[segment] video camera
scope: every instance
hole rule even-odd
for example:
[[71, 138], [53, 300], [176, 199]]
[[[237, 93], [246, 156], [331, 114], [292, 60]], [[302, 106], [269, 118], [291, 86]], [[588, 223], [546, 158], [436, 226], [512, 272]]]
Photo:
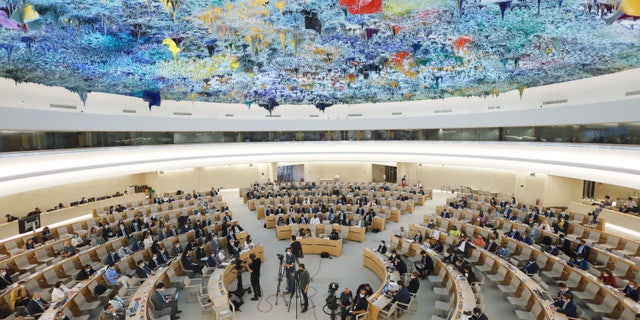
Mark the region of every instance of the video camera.
[[276, 254], [278, 259], [279, 259], [280, 263], [283, 263], [284, 259], [284, 255], [282, 254], [278, 254], [280, 253]]
[[339, 284], [335, 282], [331, 282], [329, 285], [328, 292], [329, 293], [326, 299], [326, 305], [328, 309], [333, 311], [337, 310], [339, 306], [337, 298], [335, 294], [339, 288]]
[[339, 284], [335, 282], [330, 282], [328, 290], [329, 294], [334, 294], [339, 288]]

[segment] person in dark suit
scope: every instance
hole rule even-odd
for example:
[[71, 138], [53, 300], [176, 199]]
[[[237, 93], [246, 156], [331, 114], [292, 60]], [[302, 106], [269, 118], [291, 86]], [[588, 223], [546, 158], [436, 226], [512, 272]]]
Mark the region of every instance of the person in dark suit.
[[252, 288], [254, 293], [254, 297], [251, 300], [255, 301], [262, 297], [260, 283], [260, 279], [261, 259], [251, 252], [250, 257], [250, 263], [247, 264], [247, 269], [250, 273], [250, 279]]
[[407, 273], [407, 266], [405, 262], [402, 258], [398, 257], [398, 258], [394, 264], [395, 267], [398, 272], [402, 275], [406, 273]]
[[28, 302], [27, 307], [27, 312], [31, 315], [39, 315], [45, 312], [49, 307], [48, 302], [43, 299], [42, 300], [41, 293], [37, 292], [33, 294], [31, 301]]
[[629, 298], [637, 302], [639, 301], [640, 291], [639, 291], [637, 282], [631, 279], [622, 291], [622, 293], [624, 296]]
[[569, 317], [573, 318], [577, 317], [577, 305], [573, 302], [571, 293], [564, 293], [561, 299], [553, 303], [554, 308], [556, 312], [562, 313]]
[[590, 256], [591, 247], [586, 244], [585, 240], [580, 240], [579, 244], [577, 245], [575, 250], [573, 253], [572, 257], [576, 257], [577, 255], [581, 255], [586, 260], [588, 260], [589, 254]]
[[505, 236], [512, 238], [519, 241], [521, 238], [520, 232], [518, 231], [517, 230], [515, 226], [513, 226], [510, 232], [505, 233]]
[[81, 271], [80, 270], [76, 276], [76, 280], [80, 281], [85, 280], [89, 278], [97, 272], [88, 264], [86, 265], [85, 265], [83, 269]]
[[411, 276], [411, 278], [408, 285], [408, 289], [410, 293], [416, 294], [418, 291], [420, 287], [420, 282], [418, 279], [418, 274], [417, 272], [413, 272]]
[[560, 250], [558, 246], [554, 243], [547, 247], [547, 249], [545, 251], [550, 254], [554, 256], [557, 256], [560, 252]]
[[536, 257], [531, 256], [530, 259], [521, 269], [524, 273], [530, 276], [537, 273], [539, 269], [539, 266], [535, 258]]
[[386, 254], [388, 247], [387, 249], [386, 243], [383, 239], [380, 244], [376, 250], [378, 252], [382, 254]]
[[115, 264], [121, 260], [120, 256], [114, 251], [112, 250], [107, 256], [105, 259], [105, 265], [108, 265]]
[[471, 317], [472, 320], [488, 320], [488, 317], [482, 312], [481, 308], [477, 307], [476, 306], [473, 310], [473, 314]]
[[104, 308], [103, 312], [100, 315], [99, 320], [123, 320], [125, 319], [125, 315], [121, 313], [118, 313], [115, 308], [111, 303], [107, 303]]
[[415, 235], [413, 239], [415, 243], [420, 243], [418, 244], [422, 243], [423, 239], [423, 237], [420, 231], [418, 231]]
[[368, 308], [368, 301], [366, 295], [366, 289], [362, 287], [359, 292], [354, 299], [354, 303], [353, 304], [348, 312], [342, 314], [342, 320], [346, 320], [347, 318], [354, 319], [359, 314], [367, 312]]
[[184, 269], [193, 271], [194, 275], [202, 272], [201, 270], [202, 268], [200, 264], [193, 261], [188, 252], [185, 250], [182, 254], [181, 258], [181, 262], [182, 266]]
[[562, 295], [566, 293], [571, 293], [570, 289], [569, 288], [565, 283], [561, 282], [556, 286], [558, 286], [560, 290], [559, 291], [553, 298], [554, 301], [557, 301], [562, 299]]
[[[392, 303], [398, 302], [402, 304], [408, 305], [410, 303], [411, 297], [410, 292], [407, 286], [403, 280], [399, 280], [397, 283], [400, 288], [395, 294], [391, 302]], [[404, 310], [405, 306], [399, 305], [398, 304], [398, 309], [400, 309]]]
[[291, 246], [292, 253], [295, 257], [297, 265], [298, 264], [300, 263], [299, 260], [300, 259], [304, 258], [304, 255], [302, 249], [301, 243], [297, 240], [295, 235], [292, 235], [291, 238], [292, 241]]
[[177, 314], [183, 312], [178, 309], [177, 301], [173, 301], [173, 297], [164, 295], [164, 283], [161, 282], [156, 285], [156, 289], [151, 297], [151, 301], [154, 307], [156, 312], [168, 312], [164, 309], [168, 309], [171, 320], [176, 320], [180, 318]]
[[161, 247], [158, 254], [158, 264], [161, 265], [165, 264], [170, 258], [164, 247]]
[[150, 270], [154, 270], [158, 268], [158, 253], [154, 253], [153, 252], [152, 257], [146, 264], [146, 267]]
[[433, 271], [434, 267], [432, 258], [429, 256], [425, 250], [420, 250], [422, 251], [420, 253], [421, 257], [420, 261], [414, 262], [414, 265], [420, 276], [423, 280]]
[[5, 289], [12, 284], [13, 284], [13, 282], [8, 274], [7, 269], [3, 269], [5, 268], [1, 269], [0, 270], [0, 290], [4, 290]]
[[498, 247], [497, 242], [496, 244], [495, 238], [491, 237], [485, 246], [484, 249], [492, 253], [495, 253]]
[[150, 275], [154, 274], [154, 272], [147, 268], [143, 260], [139, 260], [137, 263], [138, 266], [136, 270], [135, 271], [137, 278], [141, 279], [145, 279], [149, 277]]

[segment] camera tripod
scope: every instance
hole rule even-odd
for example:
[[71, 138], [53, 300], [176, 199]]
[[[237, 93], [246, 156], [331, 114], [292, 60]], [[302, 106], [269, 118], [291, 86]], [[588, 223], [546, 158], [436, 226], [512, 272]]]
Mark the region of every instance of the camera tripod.
[[[292, 301], [295, 294], [295, 308], [296, 320], [298, 317], [298, 304], [300, 300], [301, 302], [301, 289], [299, 285], [299, 281], [298, 279], [299, 275], [297, 271], [294, 276], [294, 292], [290, 295], [289, 299], [287, 312], [290, 312]], [[286, 304], [286, 299], [285, 302]]]
[[236, 254], [236, 258], [234, 262], [235, 264], [234, 268], [237, 275], [237, 285], [236, 290], [228, 292], [237, 296], [239, 300], [236, 306], [236, 310], [239, 311], [240, 306], [244, 305], [243, 297], [245, 292], [252, 293], [251, 287], [244, 288], [243, 281], [242, 277], [243, 269], [242, 261], [239, 254]]
[[277, 288], [275, 305], [278, 305], [278, 296], [280, 295], [281, 291], [281, 285], [285, 270], [283, 267], [283, 262], [284, 261], [280, 260], [278, 272], [278, 281]]

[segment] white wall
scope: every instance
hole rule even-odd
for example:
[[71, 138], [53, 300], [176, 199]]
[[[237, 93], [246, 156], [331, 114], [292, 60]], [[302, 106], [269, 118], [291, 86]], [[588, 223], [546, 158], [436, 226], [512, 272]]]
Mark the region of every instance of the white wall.
[[83, 182], [62, 185], [9, 195], [0, 198], [0, 208], [2, 208], [2, 214], [9, 213], [16, 216], [23, 216], [38, 207], [45, 211], [56, 206], [61, 202], [68, 207], [69, 203], [80, 200], [83, 196], [87, 198], [107, 195], [111, 195], [119, 191], [123, 193], [128, 185], [142, 185], [146, 184], [144, 174], [129, 175]]
[[145, 174], [146, 179], [153, 188], [158, 192], [173, 192], [180, 190], [190, 192], [195, 189], [198, 191], [203, 191], [208, 190], [212, 187], [234, 188], [250, 186], [255, 180], [262, 183], [269, 179], [271, 174], [271, 164], [267, 163], [257, 164], [246, 164], [221, 166], [213, 167], [199, 167], [187, 169], [167, 170], [163, 170], [162, 173], [157, 172], [153, 172]]
[[304, 167], [305, 173], [305, 181], [318, 181], [324, 179], [334, 179], [335, 175], [340, 175], [340, 181], [349, 182], [372, 181], [372, 165], [368, 163], [305, 163]]
[[580, 201], [582, 194], [583, 180], [578, 179], [574, 179], [551, 175], [548, 175], [544, 187], [543, 206], [568, 207], [570, 201]]
[[602, 183], [597, 182], [595, 186], [595, 191], [594, 195], [595, 199], [604, 199], [605, 195], [609, 195], [612, 199], [616, 199], [620, 198], [623, 199], [627, 199], [629, 196], [636, 197], [640, 194], [640, 191], [636, 189], [632, 189], [620, 186], [610, 184]]
[[421, 181], [424, 187], [430, 189], [440, 189], [444, 186], [449, 188], [456, 189], [463, 185], [476, 189], [507, 194], [514, 194], [515, 178], [516, 172], [511, 170], [488, 169], [445, 165], [438, 165], [424, 164], [416, 166], [416, 178]]

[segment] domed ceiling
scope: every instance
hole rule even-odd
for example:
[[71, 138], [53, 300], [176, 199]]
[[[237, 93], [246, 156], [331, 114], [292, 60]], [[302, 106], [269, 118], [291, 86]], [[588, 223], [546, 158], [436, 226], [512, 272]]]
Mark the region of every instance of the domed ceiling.
[[0, 0], [0, 76], [16, 80], [63, 87], [77, 93], [85, 102], [90, 91], [141, 97], [151, 105], [160, 105], [161, 100], [205, 101], [261, 105], [270, 110], [280, 104], [312, 104], [321, 109], [340, 103], [345, 104], [430, 99], [452, 96], [477, 96], [496, 95], [507, 91], [578, 79], [640, 67], [640, 0], [579, 0], [455, 0], [213, 0], [207, 1], [185, 0], [34, 0], [30, 1]]

